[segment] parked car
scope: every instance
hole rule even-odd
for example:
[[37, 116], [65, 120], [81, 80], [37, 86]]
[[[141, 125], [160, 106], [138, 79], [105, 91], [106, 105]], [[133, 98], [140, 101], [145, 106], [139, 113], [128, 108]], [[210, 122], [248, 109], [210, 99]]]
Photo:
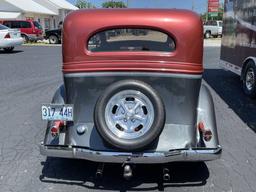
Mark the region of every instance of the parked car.
[[10, 28], [19, 29], [21, 33], [21, 35], [24, 40], [24, 42], [28, 42], [30, 41], [35, 42], [38, 40], [43, 40], [43, 31], [41, 26], [37, 21], [29, 20], [5, 20], [1, 21], [2, 24]]
[[61, 43], [61, 29], [55, 29], [53, 30], [49, 30], [45, 32], [45, 39], [48, 39], [50, 44], [57, 44]]
[[9, 52], [13, 51], [14, 47], [22, 44], [23, 43], [23, 39], [22, 38], [19, 30], [15, 29], [11, 29], [5, 26], [0, 24], [0, 49], [2, 49], [6, 52]]
[[211, 36], [215, 37], [222, 36], [222, 21], [217, 21], [211, 20], [206, 22], [205, 21], [204, 28], [204, 34], [205, 38], [210, 38]]
[[[198, 15], [192, 12], [183, 10], [145, 9], [106, 10], [81, 10], [70, 13], [64, 21], [62, 49], [63, 57], [63, 72], [64, 84], [57, 89], [50, 104], [42, 104], [42, 119], [48, 121], [45, 138], [40, 147], [40, 153], [47, 156], [84, 159], [101, 163], [120, 163], [124, 168], [124, 177], [128, 179], [132, 176], [133, 164], [163, 164], [176, 161], [207, 161], [219, 158], [222, 150], [219, 144], [213, 102], [211, 95], [208, 89], [202, 82], [203, 31], [201, 19]], [[142, 29], [147, 35], [139, 35], [131, 33], [131, 29], [138, 30]], [[116, 37], [107, 37], [110, 31], [123, 31]], [[171, 177], [167, 171], [163, 175], [164, 179]], [[100, 165], [99, 174], [103, 171]]]

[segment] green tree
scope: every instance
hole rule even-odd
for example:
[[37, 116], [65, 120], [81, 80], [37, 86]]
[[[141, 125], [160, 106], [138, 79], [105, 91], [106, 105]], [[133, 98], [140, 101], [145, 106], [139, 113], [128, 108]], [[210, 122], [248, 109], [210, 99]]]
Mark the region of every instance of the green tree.
[[96, 8], [93, 4], [85, 0], [77, 0], [76, 3], [76, 7], [80, 8], [78, 9], [89, 8]]
[[109, 1], [102, 3], [102, 7], [105, 8], [127, 8], [126, 4], [124, 2], [120, 1]]

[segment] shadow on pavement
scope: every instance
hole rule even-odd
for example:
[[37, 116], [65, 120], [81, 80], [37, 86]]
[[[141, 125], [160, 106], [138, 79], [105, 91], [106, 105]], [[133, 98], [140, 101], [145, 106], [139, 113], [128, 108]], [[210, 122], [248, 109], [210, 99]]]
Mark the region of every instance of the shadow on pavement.
[[255, 132], [256, 132], [256, 120], [255, 116], [256, 112], [256, 98], [255, 100], [251, 99], [243, 93], [242, 86], [242, 82], [240, 81], [240, 77], [230, 72], [220, 69], [206, 69], [204, 73], [204, 79], [215, 91], [227, 104], [243, 121], [245, 123]]
[[25, 52], [21, 50], [14, 50], [11, 52], [6, 52], [2, 50], [0, 50], [0, 54], [17, 54], [15, 53]]
[[162, 191], [166, 188], [171, 187], [198, 186], [205, 185], [209, 176], [209, 171], [205, 163], [201, 162], [199, 163], [171, 163], [164, 166], [170, 168], [171, 178], [170, 182], [163, 182], [162, 177], [162, 165], [136, 165], [134, 172], [134, 177], [129, 181], [125, 181], [122, 176], [123, 170], [121, 164], [106, 164], [104, 170], [102, 179], [97, 179], [95, 176], [98, 164], [84, 160], [70, 159], [52, 158], [48, 157], [45, 162], [42, 162], [43, 168], [40, 178], [41, 181], [47, 183], [56, 183], [61, 184], [76, 185], [90, 189], [111, 190], [128, 191], [145, 191], [158, 190]]

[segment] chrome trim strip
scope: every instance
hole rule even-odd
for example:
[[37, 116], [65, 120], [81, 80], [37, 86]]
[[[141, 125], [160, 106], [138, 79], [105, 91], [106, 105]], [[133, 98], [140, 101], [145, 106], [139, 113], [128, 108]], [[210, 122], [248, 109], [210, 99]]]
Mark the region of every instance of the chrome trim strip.
[[199, 74], [194, 75], [188, 74], [170, 73], [161, 73], [143, 72], [87, 72], [85, 73], [68, 73], [64, 74], [64, 77], [88, 77], [95, 76], [93, 77], [105, 76], [109, 77], [110, 76], [127, 76], [136, 77], [140, 76], [153, 77], [170, 77], [179, 78], [194, 79], [198, 79], [202, 78], [202, 75], [197, 75]]
[[150, 152], [140, 153], [118, 152], [112, 152], [94, 151], [89, 149], [59, 146], [49, 146], [51, 147], [46, 146], [42, 143], [40, 146], [40, 152], [42, 155], [56, 157], [70, 158], [83, 159], [96, 162], [113, 163], [122, 163], [126, 162], [129, 163], [148, 164], [167, 163], [171, 162], [196, 161], [208, 161], [218, 159], [221, 155], [222, 149], [220, 145], [213, 149], [205, 148], [189, 149], [173, 150], [169, 152]]
[[241, 75], [241, 71], [242, 71], [241, 67], [235, 65], [226, 61], [222, 60], [220, 60], [219, 64], [221, 68], [228, 70], [240, 76]]

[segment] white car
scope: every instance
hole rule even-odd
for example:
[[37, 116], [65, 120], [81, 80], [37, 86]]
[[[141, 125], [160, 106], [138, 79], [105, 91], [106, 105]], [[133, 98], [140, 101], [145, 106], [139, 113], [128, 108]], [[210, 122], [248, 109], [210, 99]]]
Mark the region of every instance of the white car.
[[2, 49], [6, 52], [12, 52], [15, 46], [23, 44], [23, 39], [19, 30], [17, 29], [11, 29], [5, 26], [0, 24], [0, 49]]

